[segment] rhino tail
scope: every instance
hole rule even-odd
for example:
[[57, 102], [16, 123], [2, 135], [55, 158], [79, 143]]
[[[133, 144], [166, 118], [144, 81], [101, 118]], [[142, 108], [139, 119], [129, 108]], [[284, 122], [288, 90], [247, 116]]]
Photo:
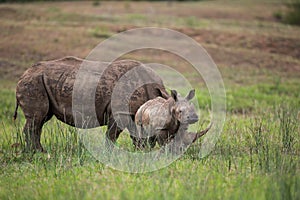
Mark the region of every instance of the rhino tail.
[[18, 101], [16, 99], [16, 104], [15, 111], [13, 117], [14, 122], [15, 121], [17, 117], [18, 113], [18, 109], [19, 105]]

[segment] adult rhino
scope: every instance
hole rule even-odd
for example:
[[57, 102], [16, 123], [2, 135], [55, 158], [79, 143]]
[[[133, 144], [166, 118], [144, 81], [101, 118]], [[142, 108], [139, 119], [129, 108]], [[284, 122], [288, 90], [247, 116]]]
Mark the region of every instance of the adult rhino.
[[[25, 135], [26, 149], [36, 151], [44, 151], [40, 141], [41, 133], [43, 125], [54, 116], [61, 121], [69, 125], [73, 126], [77, 125], [73, 116], [72, 107], [72, 96], [75, 79], [82, 63], [94, 67], [102, 64], [99, 62], [88, 61], [73, 57], [66, 57], [56, 60], [40, 62], [34, 65], [30, 68], [21, 76], [16, 88], [16, 107], [14, 117], [16, 120], [18, 106], [20, 106], [24, 113], [26, 121], [23, 131]], [[113, 142], [116, 141], [122, 131], [116, 124], [112, 114], [111, 101], [114, 87], [120, 78], [129, 71], [136, 67], [144, 68], [140, 62], [132, 60], [120, 60], [106, 65], [108, 67], [104, 69], [97, 85], [95, 97], [95, 105], [97, 118], [99, 126], [108, 125], [106, 136]], [[128, 104], [130, 113], [128, 113], [133, 121], [136, 112], [142, 104], [149, 100], [160, 96], [164, 98], [169, 98], [161, 79], [148, 69], [144, 71], [156, 82], [145, 85], [136, 89], [132, 95]], [[133, 141], [136, 146], [136, 140], [133, 136]], [[87, 128], [93, 128], [90, 124]]]

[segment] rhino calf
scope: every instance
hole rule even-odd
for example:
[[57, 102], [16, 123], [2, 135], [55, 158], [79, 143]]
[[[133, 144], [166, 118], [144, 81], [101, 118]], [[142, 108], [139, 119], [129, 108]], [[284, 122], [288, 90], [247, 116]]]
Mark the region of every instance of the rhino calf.
[[[144, 138], [144, 140], [148, 140], [148, 143], [152, 149], [155, 145], [157, 141], [160, 146], [167, 144], [170, 140], [174, 138], [180, 126], [181, 130], [187, 131], [189, 124], [197, 123], [198, 117], [194, 105], [190, 101], [195, 95], [195, 90], [191, 90], [188, 95], [184, 98], [180, 97], [175, 90], [171, 90], [171, 96], [167, 99], [157, 97], [144, 103], [138, 110], [135, 116], [135, 121], [139, 137], [140, 138]], [[190, 137], [193, 142], [198, 138], [197, 134], [188, 134], [182, 138]], [[206, 133], [209, 130], [205, 130], [205, 133], [201, 132], [202, 135]]]

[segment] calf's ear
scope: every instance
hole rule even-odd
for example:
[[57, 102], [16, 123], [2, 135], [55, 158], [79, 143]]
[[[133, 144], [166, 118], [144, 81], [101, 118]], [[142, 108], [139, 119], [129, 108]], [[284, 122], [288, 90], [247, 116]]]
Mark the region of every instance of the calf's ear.
[[193, 97], [194, 99], [195, 93], [195, 89], [192, 89], [186, 97], [185, 96], [186, 100], [190, 101], [188, 100], [191, 100]]
[[175, 102], [175, 100], [171, 97], [167, 99], [167, 102], [170, 114], [172, 114], [174, 108]]
[[177, 95], [177, 91], [175, 90], [171, 90], [171, 95], [176, 102], [178, 100]]

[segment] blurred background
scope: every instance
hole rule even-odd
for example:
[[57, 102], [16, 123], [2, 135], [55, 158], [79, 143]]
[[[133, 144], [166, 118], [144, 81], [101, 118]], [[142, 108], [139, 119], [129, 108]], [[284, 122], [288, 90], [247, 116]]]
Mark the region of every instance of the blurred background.
[[[266, 93], [276, 93], [280, 99], [282, 94], [298, 95], [300, 67], [299, 63], [300, 51], [299, 9], [299, 1], [250, 1], [246, 0], [238, 1], [122, 1], [29, 1], [23, 0], [21, 1], [4, 1], [0, 6], [0, 77], [2, 82], [9, 81], [15, 82], [25, 69], [38, 61], [55, 59], [70, 55], [85, 58], [92, 49], [102, 41], [119, 32], [138, 27], [162, 27], [177, 30], [193, 38], [205, 48], [220, 69], [228, 90], [228, 106], [229, 110], [240, 112], [246, 112], [253, 109], [255, 99], [263, 102], [272, 103], [276, 98], [262, 97]], [[154, 61], [183, 69], [188, 65], [184, 61], [169, 53], [149, 50], [133, 52], [126, 56], [142, 61]], [[240, 87], [245, 87], [250, 93], [240, 92]], [[255, 96], [257, 91], [262, 89], [264, 94]], [[231, 92], [236, 93], [233, 105]], [[249, 98], [255, 98], [250, 104]], [[235, 91], [235, 87], [239, 87], [239, 91]], [[208, 103], [208, 98], [203, 104]], [[257, 89], [257, 83], [261, 86]]]

